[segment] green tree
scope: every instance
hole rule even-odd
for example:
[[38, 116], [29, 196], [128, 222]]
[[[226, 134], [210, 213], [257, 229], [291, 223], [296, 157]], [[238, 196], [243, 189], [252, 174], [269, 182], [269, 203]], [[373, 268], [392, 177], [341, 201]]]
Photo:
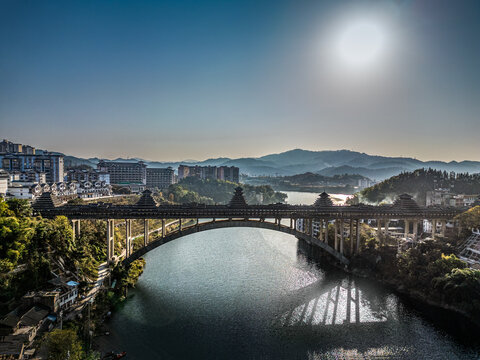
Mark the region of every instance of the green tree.
[[75, 331], [71, 329], [62, 330], [58, 329], [55, 329], [47, 335], [47, 340], [48, 360], [81, 360], [83, 357], [83, 352], [82, 345]]
[[460, 225], [464, 228], [469, 230], [473, 228], [480, 228], [480, 206], [477, 206], [472, 208], [461, 214], [457, 215], [456, 219], [460, 222]]

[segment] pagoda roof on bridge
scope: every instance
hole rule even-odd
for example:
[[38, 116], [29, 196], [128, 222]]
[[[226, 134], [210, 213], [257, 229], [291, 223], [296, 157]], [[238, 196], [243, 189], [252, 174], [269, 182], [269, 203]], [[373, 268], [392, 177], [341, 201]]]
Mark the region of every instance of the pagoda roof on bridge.
[[237, 187], [236, 189], [235, 187], [235, 192], [231, 200], [230, 199], [229, 207], [238, 208], [242, 208], [247, 206], [247, 204], [243, 194], [243, 190], [241, 187]]
[[44, 210], [53, 209], [58, 206], [62, 205], [62, 203], [59, 198], [50, 192], [45, 192], [34, 202], [33, 207], [35, 210], [39, 210], [46, 209]]
[[420, 210], [420, 207], [416, 202], [411, 195], [407, 194], [402, 194], [395, 200], [392, 206], [392, 208], [400, 210], [409, 211], [416, 211]]
[[143, 191], [142, 195], [135, 205], [136, 207], [147, 208], [156, 208], [158, 204], [157, 203], [153, 197], [151, 191], [147, 189], [148, 190]]
[[314, 204], [315, 207], [320, 207], [322, 208], [331, 207], [333, 206], [333, 202], [330, 197], [326, 192], [322, 192], [317, 199]]

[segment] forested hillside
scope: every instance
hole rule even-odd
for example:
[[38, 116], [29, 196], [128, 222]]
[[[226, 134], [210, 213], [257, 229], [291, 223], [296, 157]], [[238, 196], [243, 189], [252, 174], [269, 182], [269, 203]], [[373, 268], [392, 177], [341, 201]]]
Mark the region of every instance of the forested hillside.
[[413, 195], [419, 204], [425, 204], [426, 192], [436, 189], [448, 189], [452, 192], [458, 194], [480, 194], [480, 174], [456, 173], [458, 174], [430, 169], [421, 169], [411, 172], [405, 172], [384, 181], [371, 187], [365, 189], [358, 194], [359, 201], [378, 203], [384, 201], [390, 201], [398, 195], [405, 193]]

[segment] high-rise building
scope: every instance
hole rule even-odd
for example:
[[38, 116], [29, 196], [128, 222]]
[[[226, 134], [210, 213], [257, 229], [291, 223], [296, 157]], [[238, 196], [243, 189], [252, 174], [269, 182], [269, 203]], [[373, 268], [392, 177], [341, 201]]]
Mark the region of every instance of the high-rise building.
[[185, 165], [179, 165], [178, 170], [178, 178], [179, 180], [184, 178], [190, 176], [190, 167]]
[[231, 167], [225, 166], [219, 166], [217, 170], [217, 178], [221, 180], [229, 181], [237, 183], [239, 182], [239, 169], [238, 167], [230, 166]]
[[201, 179], [217, 179], [235, 182], [238, 183], [239, 181], [239, 167], [230, 166], [232, 167], [224, 166], [197, 166], [199, 165], [192, 166], [180, 165], [178, 169], [178, 180], [188, 177], [197, 177]]
[[175, 182], [175, 177], [174, 170], [170, 167], [166, 168], [146, 168], [146, 182], [147, 188], [153, 188], [164, 189], [168, 187]]
[[62, 182], [64, 179], [64, 155], [56, 153], [43, 152], [43, 154], [30, 154], [16, 153], [0, 154], [1, 164], [2, 168], [8, 172], [26, 172], [33, 171], [39, 173], [45, 173], [47, 183]]
[[101, 160], [97, 165], [97, 170], [101, 172], [108, 173], [110, 177], [110, 183], [120, 185], [146, 185], [146, 180], [147, 176], [146, 171], [147, 167], [142, 161], [138, 162], [121, 162], [105, 161]]

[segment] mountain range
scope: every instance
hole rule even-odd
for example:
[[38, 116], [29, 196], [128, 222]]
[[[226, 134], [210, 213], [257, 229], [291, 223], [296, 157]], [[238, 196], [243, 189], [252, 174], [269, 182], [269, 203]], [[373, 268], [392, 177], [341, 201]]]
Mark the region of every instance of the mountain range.
[[[234, 159], [222, 157], [209, 159], [202, 161], [191, 160], [176, 162], [165, 162], [153, 161], [136, 158], [123, 159], [119, 158], [109, 161], [123, 161], [130, 162], [143, 161], [150, 167], [166, 167], [170, 166], [175, 169], [181, 164], [187, 165], [236, 166], [240, 168], [241, 174], [252, 176], [282, 176], [298, 174], [308, 172], [312, 172], [327, 176], [347, 174], [358, 174], [374, 180], [382, 180], [406, 171], [410, 171], [421, 168], [430, 168], [444, 171], [462, 173], [480, 173], [480, 161], [453, 161], [449, 162], [437, 161], [421, 161], [413, 158], [380, 156], [346, 150], [330, 151], [314, 151], [295, 149], [286, 152], [253, 158], [242, 158]], [[96, 158], [85, 159], [67, 155], [64, 160], [66, 166], [88, 165], [94, 167], [102, 159]]]

